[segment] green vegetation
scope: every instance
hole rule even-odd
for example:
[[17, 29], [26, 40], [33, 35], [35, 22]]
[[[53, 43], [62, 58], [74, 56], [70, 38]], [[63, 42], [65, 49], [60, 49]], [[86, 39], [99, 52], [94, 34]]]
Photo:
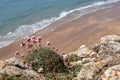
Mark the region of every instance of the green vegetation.
[[30, 80], [28, 78], [21, 76], [10, 76], [6, 74], [0, 74], [0, 80]]
[[6, 80], [29, 80], [27, 78], [20, 76], [22, 77], [11, 76], [13, 77], [11, 77]]
[[[26, 62], [29, 62], [27, 63], [32, 64], [33, 69], [36, 71], [41, 67], [43, 68], [44, 72], [43, 71], [44, 76], [52, 80], [71, 80], [75, 77], [76, 77], [78, 72], [81, 70], [81, 66], [79, 65], [77, 65], [73, 67], [68, 69], [65, 65], [63, 59], [59, 54], [48, 48], [40, 48], [39, 50], [35, 52], [35, 51], [32, 52], [28, 54], [25, 58]], [[76, 55], [72, 55], [68, 57], [70, 58], [69, 59], [72, 61], [76, 61], [82, 59]]]
[[91, 47], [92, 50], [97, 53], [99, 52], [100, 45], [96, 45], [96, 46]]
[[82, 58], [75, 54], [71, 54], [73, 55], [68, 55], [68, 56], [65, 61], [70, 62], [74, 62], [80, 60], [82, 60], [80, 59]]
[[27, 63], [31, 64], [33, 69], [36, 71], [41, 67], [41, 69], [42, 67], [45, 73], [46, 71], [49, 72], [49, 71], [52, 72], [65, 72], [67, 68], [64, 64], [63, 58], [57, 53], [52, 50], [48, 48], [40, 48], [39, 50], [35, 52], [35, 51], [32, 52], [27, 55], [25, 59]]
[[[81, 57], [78, 56], [74, 54], [70, 55], [65, 59], [67, 60], [64, 60], [62, 56], [64, 54], [60, 54], [56, 51], [58, 51], [58, 48], [55, 47], [51, 49], [50, 47], [52, 47], [50, 42], [48, 41], [46, 45], [46, 47], [42, 47], [41, 43], [42, 37], [38, 36], [40, 37], [33, 36], [31, 37], [28, 36], [24, 37], [25, 42], [24, 40], [20, 45], [25, 51], [28, 54], [25, 56], [21, 54], [17, 51], [16, 50], [15, 56], [21, 56], [29, 66], [30, 67], [35, 71], [39, 73], [39, 74], [44, 76], [44, 77], [49, 79], [50, 80], [77, 80], [74, 78], [76, 78], [78, 71], [79, 73], [81, 69], [81, 65], [72, 66], [72, 67], [68, 65], [67, 64], [67, 63], [76, 61], [81, 60]], [[30, 80], [30, 78], [25, 78], [21, 76], [13, 76], [9, 77], [8, 75], [3, 75], [1, 80]], [[41, 70], [42, 68], [42, 72]]]
[[76, 78], [77, 74], [81, 69], [82, 67], [79, 65], [77, 65], [73, 67], [69, 69], [68, 68], [68, 72], [57, 73], [47, 72], [45, 73], [45, 77], [49, 78], [51, 80], [74, 80], [72, 79]]

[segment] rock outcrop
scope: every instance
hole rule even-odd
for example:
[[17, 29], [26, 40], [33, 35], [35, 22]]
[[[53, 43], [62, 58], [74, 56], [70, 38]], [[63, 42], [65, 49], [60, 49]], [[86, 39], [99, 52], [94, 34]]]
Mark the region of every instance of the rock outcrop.
[[95, 46], [89, 47], [84, 46], [86, 45], [82, 45], [77, 51], [69, 53], [69, 54], [64, 55], [64, 58], [67, 58], [68, 55], [76, 54], [77, 55], [82, 58], [81, 59], [81, 60], [73, 62], [70, 62], [72, 66], [78, 65], [82, 65], [82, 68], [77, 75], [77, 80], [120, 80], [120, 69], [119, 71], [120, 67], [120, 36], [114, 35], [107, 35], [109, 36], [105, 36], [101, 38], [99, 43], [94, 45]]
[[[69, 66], [67, 62], [66, 64], [69, 68], [77, 66], [82, 66], [81, 70], [76, 72], [77, 74], [76, 79], [74, 78], [76, 80], [120, 80], [120, 36], [114, 35], [107, 35], [109, 36], [105, 36], [100, 39], [99, 43], [94, 45], [95, 46], [88, 47], [84, 45], [80, 46], [80, 47], [77, 51], [68, 53], [63, 55], [63, 59], [66, 59], [63, 61], [68, 62], [65, 60], [68, 60], [69, 64]], [[1, 80], [1, 74], [6, 74], [10, 76], [23, 76], [29, 78], [28, 80], [45, 80], [45, 78], [41, 75], [38, 72], [42, 72], [40, 70], [42, 70], [41, 67], [37, 73], [37, 71], [32, 70], [29, 64], [26, 63], [23, 58], [17, 57], [12, 57], [12, 58], [5, 60], [0, 60], [0, 80]], [[71, 57], [74, 56], [74, 58]]]
[[1, 76], [0, 79], [1, 80], [3, 80], [1, 75], [7, 74], [5, 75], [12, 76], [20, 76], [25, 77], [30, 80], [44, 80], [44, 77], [41, 76], [36, 72], [31, 69], [30, 68], [28, 64], [26, 63], [25, 62], [22, 58], [15, 56], [17, 57], [12, 57], [9, 59], [5, 60], [1, 60], [0, 63], [0, 76]]

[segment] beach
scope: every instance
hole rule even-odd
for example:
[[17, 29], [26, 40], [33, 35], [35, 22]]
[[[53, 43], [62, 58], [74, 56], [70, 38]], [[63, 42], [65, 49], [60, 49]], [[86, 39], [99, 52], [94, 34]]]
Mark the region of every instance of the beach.
[[[113, 4], [112, 5], [111, 3], [112, 7], [104, 9], [101, 9], [82, 16], [79, 18], [75, 20], [72, 20], [61, 25], [59, 21], [57, 21], [53, 24], [50, 25], [42, 30], [41, 30], [34, 34], [37, 35], [39, 35], [43, 37], [42, 44], [43, 42], [43, 46], [47, 41], [50, 41], [52, 45], [58, 48], [59, 50], [59, 52], [65, 51], [67, 53], [74, 51], [79, 48], [80, 45], [85, 45], [90, 46], [96, 43], [100, 43], [98, 42], [101, 37], [107, 35], [115, 34], [116, 35], [120, 35], [120, 14], [119, 16], [120, 10], [120, 2], [117, 3]], [[20, 40], [0, 49], [0, 59], [4, 59], [13, 56], [15, 51], [18, 51], [23, 54], [26, 54], [23, 50], [19, 45], [22, 40]]]

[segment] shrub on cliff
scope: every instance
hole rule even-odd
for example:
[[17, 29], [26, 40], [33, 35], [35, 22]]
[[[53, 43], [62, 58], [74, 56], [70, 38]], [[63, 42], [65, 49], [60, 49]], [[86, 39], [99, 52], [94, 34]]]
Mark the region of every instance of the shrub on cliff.
[[10, 76], [6, 74], [0, 74], [0, 80], [30, 80], [28, 78], [21, 76]]
[[52, 50], [48, 48], [41, 48], [43, 47], [39, 48], [37, 51], [33, 51], [28, 54], [25, 59], [26, 61], [27, 62], [31, 64], [33, 68], [33, 69], [37, 71], [39, 68], [43, 68], [44, 71], [47, 72], [45, 71], [49, 72], [47, 71], [60, 72], [65, 71], [66, 67], [64, 64], [63, 58], [57, 53]]
[[31, 68], [39, 73], [41, 73], [42, 72], [44, 76], [45, 77], [49, 78], [51, 80], [71, 80], [78, 75], [75, 74], [79, 71], [80, 71], [81, 67], [79, 64], [79, 66], [75, 66], [70, 68], [71, 67], [68, 67], [67, 63], [71, 62], [72, 61], [77, 61], [81, 59], [79, 56], [75, 55], [68, 56], [67, 60], [63, 60], [63, 59], [62, 55], [66, 53], [63, 51], [60, 55], [58, 52], [58, 48], [52, 46], [50, 42], [49, 41], [47, 42], [45, 47], [44, 48], [41, 44], [42, 39], [41, 37], [37, 37], [33, 36], [32, 37], [26, 36], [24, 39], [24, 40], [20, 45], [27, 54], [25, 57], [23, 54], [19, 54], [18, 50], [17, 52], [16, 50], [15, 55], [20, 56], [24, 58], [25, 62], [29, 63], [28, 64]]
[[82, 58], [75, 54], [70, 54], [72, 55], [68, 55], [65, 61], [69, 62], [73, 62], [81, 60]]
[[[24, 48], [24, 49], [27, 53], [26, 58], [25, 56], [25, 61], [30, 64], [31, 64], [32, 69], [34, 69], [34, 70], [39, 72], [39, 68], [40, 69], [42, 68], [44, 72], [48, 71], [55, 72], [59, 72], [66, 71], [67, 68], [66, 67], [64, 64], [64, 63], [63, 59], [61, 55], [57, 53], [58, 49], [54, 47], [52, 47], [50, 42], [48, 40], [47, 42], [45, 47], [44, 47], [41, 45], [42, 37], [38, 36], [39, 37], [33, 36], [31, 37], [27, 36], [25, 38], [24, 36], [24, 41], [19, 45]], [[15, 54], [15, 55], [19, 55], [17, 51]], [[21, 56], [23, 56], [22, 54]]]

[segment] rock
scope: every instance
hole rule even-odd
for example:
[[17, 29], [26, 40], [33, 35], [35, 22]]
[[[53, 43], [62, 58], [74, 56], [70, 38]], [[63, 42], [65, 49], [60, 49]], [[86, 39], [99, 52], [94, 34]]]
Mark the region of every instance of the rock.
[[76, 51], [76, 54], [81, 57], [86, 57], [92, 52], [89, 48], [84, 45], [80, 46], [81, 47], [77, 50], [79, 51]]
[[27, 77], [28, 77], [28, 76], [34, 80], [45, 80], [44, 77], [39, 75], [39, 74], [32, 70], [27, 70], [29, 69], [25, 70], [23, 75]]
[[18, 76], [22, 75], [23, 71], [20, 69], [14, 66], [6, 66], [4, 69], [5, 72], [2, 74], [6, 74], [5, 73], [9, 75], [10, 76]]
[[116, 65], [114, 66], [113, 66], [107, 69], [101, 76], [101, 80], [120, 80], [120, 65]]
[[68, 54], [63, 55], [64, 60], [68, 55], [76, 54], [77, 56], [85, 58], [86, 57], [91, 56], [97, 53], [95, 53], [95, 52], [85, 45], [84, 45], [80, 46], [80, 47], [77, 51], [68, 53]]
[[98, 50], [98, 54], [102, 54], [105, 53], [103, 54], [108, 53], [120, 54], [120, 36], [114, 35], [107, 35], [109, 36], [105, 36], [100, 39], [100, 43], [98, 47], [99, 49]]
[[71, 66], [82, 65], [86, 63], [93, 62], [94, 62], [95, 58], [84, 58], [81, 60], [79, 60], [75, 62], [71, 62], [69, 63]]
[[75, 52], [70, 52], [67, 54], [62, 55], [64, 60], [69, 56], [77, 53]]
[[8, 61], [2, 61], [0, 65], [0, 69], [4, 69], [8, 64]]
[[[115, 69], [114, 69], [117, 64], [120, 64], [120, 36], [114, 35], [107, 35], [109, 36], [105, 36], [100, 39], [100, 43], [99, 44], [95, 44], [94, 46], [90, 48], [85, 46], [85, 45], [80, 46], [80, 47], [77, 51], [69, 53], [69, 55], [74, 54], [78, 55], [79, 56], [83, 58], [79, 61], [74, 62], [70, 62], [71, 65], [75, 66], [76, 64], [79, 65], [79, 64], [82, 65], [82, 69], [81, 70], [78, 74], [77, 76], [77, 80], [119, 80], [120, 77], [119, 77], [120, 73], [119, 71], [120, 67], [119, 69], [120, 66]], [[110, 68], [107, 67], [109, 66]], [[118, 76], [119, 78], [117, 78]]]
[[87, 47], [84, 45], [80, 46], [80, 47], [74, 54], [78, 55], [79, 56], [84, 58], [89, 56], [91, 54], [97, 54], [95, 52], [88, 47]]
[[81, 60], [74, 62], [70, 62], [70, 64], [71, 66], [82, 65], [82, 61]]
[[110, 42], [106, 44], [100, 44], [98, 49], [97, 52], [97, 58], [98, 60], [107, 59], [107, 58], [112, 57], [116, 58], [116, 60], [120, 59], [120, 43], [116, 42]]
[[43, 72], [43, 68], [39, 68], [37, 72], [39, 73]]
[[95, 75], [94, 67], [94, 65], [95, 67], [94, 62], [90, 62], [92, 63], [85, 64], [80, 72], [79, 74], [78, 72], [77, 79], [78, 80], [87, 80], [91, 79], [92, 80], [93, 78], [94, 73]]
[[1, 64], [0, 69], [0, 74], [5, 74], [9, 76], [22, 76], [30, 79], [31, 80], [44, 80], [44, 77], [39, 74], [33, 70], [28, 68], [31, 67], [26, 64], [28, 63], [25, 63], [23, 59], [19, 57], [12, 57], [6, 60], [0, 60], [0, 66]]
[[94, 62], [95, 60], [95, 58], [83, 58], [82, 61], [83, 64], [91, 62]]
[[[120, 78], [120, 71], [119, 73], [120, 66], [116, 66], [108, 68], [108, 69], [106, 68], [108, 67], [104, 67], [107, 65], [111, 66], [116, 64], [120, 64], [120, 36], [112, 35], [108, 35], [110, 36], [105, 36], [101, 38], [100, 43], [100, 44], [95, 45], [93, 49], [93, 52], [97, 52], [96, 53], [92, 53], [92, 55], [90, 54], [89, 57], [92, 57], [90, 56], [94, 57], [94, 60], [90, 60], [89, 63], [84, 64], [83, 67], [77, 76], [77, 79], [80, 80], [84, 79], [87, 80], [92, 80], [96, 77], [94, 76], [100, 75], [97, 73], [101, 73], [99, 72], [101, 71], [105, 73], [102, 75], [101, 74], [101, 79], [99, 80], [103, 79], [101, 80], [119, 80]], [[78, 53], [82, 53], [79, 55], [85, 57], [90, 53], [87, 52], [91, 52], [89, 51], [92, 50], [84, 46], [80, 47], [80, 48]], [[83, 58], [82, 61], [83, 62], [87, 60], [88, 59], [89, 61], [89, 58]], [[97, 57], [93, 56], [94, 55], [96, 55], [97, 54]], [[105, 72], [104, 68], [105, 69], [107, 69]], [[85, 51], [86, 53], [84, 53]], [[97, 78], [96, 80], [98, 80]]]
[[[74, 77], [78, 80], [120, 80], [120, 36], [114, 35], [109, 35], [101, 38], [99, 44], [96, 44], [92, 47], [88, 47], [85, 45], [80, 46], [80, 47], [77, 51], [62, 55], [64, 60], [66, 63], [65, 63], [68, 68], [75, 68], [76, 65], [78, 65], [82, 66], [80, 71], [77, 71], [77, 77]], [[32, 70], [32, 67], [25, 62], [22, 58], [18, 57], [12, 57], [6, 60], [0, 60], [0, 74], [7, 74], [6, 73], [10, 76], [22, 76], [30, 78], [28, 79], [31, 80], [45, 80], [45, 79], [42, 75], [38, 74], [41, 73], [43, 69], [41, 67], [36, 71]], [[70, 58], [72, 58], [75, 60], [68, 60], [68, 63], [67, 61], [67, 57], [70, 55]], [[77, 57], [71, 57], [73, 55], [77, 55]], [[80, 57], [80, 59], [76, 59], [79, 57]], [[1, 78], [1, 75], [0, 76]]]
[[28, 68], [28, 65], [22, 58], [18, 57], [12, 57], [6, 60], [7, 61], [9, 65], [13, 65], [20, 68]]
[[114, 53], [118, 53], [117, 54], [119, 53], [120, 55], [120, 43], [116, 42], [110, 42], [106, 44], [103, 44], [99, 45], [99, 52], [97, 53], [104, 53], [109, 51], [110, 53], [110, 51]]
[[100, 44], [108, 43], [109, 42], [120, 42], [120, 36], [114, 35], [107, 35], [109, 36], [105, 36], [100, 39]]
[[77, 79], [78, 80], [85, 80], [83, 79], [88, 80], [93, 80], [94, 78], [95, 75], [96, 77], [96, 73], [97, 73], [106, 65], [111, 61], [109, 60], [100, 60], [102, 61], [95, 62], [85, 63], [87, 64], [83, 65], [83, 67], [80, 72], [79, 74], [78, 72]]

